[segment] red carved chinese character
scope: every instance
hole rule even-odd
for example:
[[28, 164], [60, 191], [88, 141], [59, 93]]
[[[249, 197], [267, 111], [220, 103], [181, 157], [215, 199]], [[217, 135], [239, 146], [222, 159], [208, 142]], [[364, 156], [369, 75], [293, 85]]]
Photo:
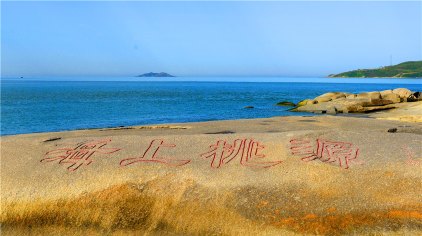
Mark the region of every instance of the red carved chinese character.
[[294, 139], [290, 140], [291, 147], [290, 147], [292, 155], [298, 155], [303, 157], [301, 159], [304, 161], [309, 161], [314, 160], [318, 158], [316, 154], [315, 153], [313, 143], [311, 143], [311, 141], [304, 139]]
[[120, 166], [125, 166], [133, 164], [137, 162], [153, 162], [160, 163], [171, 166], [181, 166], [186, 164], [190, 162], [190, 160], [179, 160], [171, 158], [158, 156], [158, 151], [159, 153], [160, 148], [173, 148], [177, 145], [173, 144], [167, 144], [163, 141], [165, 140], [158, 139], [154, 139], [156, 140], [152, 140], [149, 146], [141, 157], [137, 157], [125, 159], [120, 162]]
[[350, 165], [351, 161], [356, 160], [359, 154], [359, 148], [354, 148], [352, 143], [341, 142], [337, 142], [319, 139], [317, 139], [315, 143], [305, 139], [290, 139], [291, 146], [290, 148], [293, 155], [302, 156], [302, 161], [311, 161], [317, 159], [324, 162], [337, 163], [341, 167], [348, 169]]
[[87, 141], [79, 143], [73, 148], [62, 148], [50, 151], [45, 154], [45, 158], [39, 162], [48, 162], [57, 161], [61, 164], [68, 164], [70, 165], [66, 168], [70, 171], [75, 171], [83, 165], [88, 165], [92, 163], [91, 157], [96, 153], [103, 154], [110, 154], [116, 152], [120, 150], [119, 148], [104, 148], [112, 139], [105, 139], [103, 140], [91, 141]]
[[201, 157], [211, 158], [211, 168], [220, 168], [223, 164], [227, 164], [233, 160], [237, 157], [240, 158], [240, 164], [244, 166], [266, 168], [274, 166], [279, 164], [283, 161], [274, 161], [268, 162], [254, 161], [254, 159], [260, 159], [265, 158], [264, 154], [258, 153], [265, 148], [265, 147], [258, 142], [252, 139], [236, 139], [232, 145], [223, 140], [219, 140], [214, 144], [209, 146], [210, 150], [208, 152], [201, 154]]

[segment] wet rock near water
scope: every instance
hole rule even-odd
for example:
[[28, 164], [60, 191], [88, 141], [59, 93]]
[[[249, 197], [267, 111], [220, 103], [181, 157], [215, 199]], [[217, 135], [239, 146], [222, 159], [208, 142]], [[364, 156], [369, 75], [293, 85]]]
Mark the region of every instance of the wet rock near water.
[[367, 113], [377, 111], [392, 109], [396, 108], [398, 103], [422, 101], [422, 96], [421, 92], [413, 92], [405, 88], [396, 88], [398, 89], [391, 90], [377, 91], [355, 94], [339, 92], [331, 92], [323, 94], [313, 99], [307, 99], [300, 101], [292, 111], [320, 113], [334, 114], [341, 113]]
[[295, 106], [297, 105], [293, 103], [288, 101], [281, 101], [283, 102], [279, 102], [275, 105], [280, 106]]

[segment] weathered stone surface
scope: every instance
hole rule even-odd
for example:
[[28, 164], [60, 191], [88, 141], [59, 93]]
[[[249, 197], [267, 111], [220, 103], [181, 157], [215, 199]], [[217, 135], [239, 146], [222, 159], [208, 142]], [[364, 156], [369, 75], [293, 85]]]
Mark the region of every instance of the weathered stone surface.
[[315, 98], [314, 100], [315, 104], [320, 103], [322, 103], [327, 102], [332, 100], [332, 98], [330, 97], [318, 97], [320, 98]]
[[380, 106], [364, 107], [364, 108], [363, 112], [366, 113], [377, 111], [387, 110], [392, 109], [397, 107], [396, 104], [390, 104], [388, 105]]
[[399, 95], [400, 98], [408, 98], [412, 93], [409, 89], [403, 88], [396, 88], [398, 89], [394, 89], [393, 92], [394, 93], [398, 95]]
[[344, 93], [340, 92], [329, 92], [331, 93], [326, 93], [315, 98], [314, 101], [317, 101], [317, 103], [321, 103], [330, 101], [335, 100], [339, 98], [344, 98], [347, 96]]
[[381, 97], [382, 98], [384, 98], [384, 96], [394, 93], [393, 92], [392, 90], [383, 90], [385, 91], [380, 91]]
[[332, 107], [328, 107], [328, 110], [327, 108], [326, 113], [331, 114], [337, 114], [338, 113], [336, 107], [334, 106], [330, 106]]
[[395, 108], [394, 104], [383, 105], [373, 106], [367, 106], [367, 104], [357, 103], [352, 103], [346, 104], [348, 103], [340, 104], [321, 103], [319, 104], [310, 104], [300, 107], [293, 109], [293, 111], [305, 112], [322, 113], [334, 114], [339, 113], [363, 113], [381, 110], [383, 110]]
[[330, 97], [336, 94], [335, 92], [327, 92], [329, 93], [325, 93], [321, 95], [316, 97], [315, 100], [316, 98], [325, 97]]
[[308, 99], [307, 99], [300, 101], [297, 105], [297, 107], [303, 106], [309, 104], [307, 103], [312, 104], [312, 100]]
[[340, 93], [336, 93], [333, 97], [333, 100], [341, 98], [345, 98], [346, 96], [346, 94], [341, 92]]
[[381, 95], [380, 92], [376, 91], [374, 92], [370, 92], [368, 93], [371, 99], [381, 99]]
[[346, 107], [343, 111], [343, 113], [357, 113], [364, 112], [364, 110], [365, 110], [363, 106], [359, 105], [355, 104], [357, 105], [351, 105]]
[[391, 101], [393, 103], [399, 103], [401, 101], [399, 95], [396, 94], [391, 92], [392, 93], [387, 93], [383, 95], [385, 96], [382, 96], [382, 99]]
[[366, 102], [362, 105], [365, 107], [372, 106], [381, 106], [390, 104], [394, 103], [392, 101], [383, 99], [373, 99], [369, 102]]
[[361, 98], [376, 99], [381, 99], [381, 95], [380, 92], [368, 92], [366, 93], [361, 93], [356, 96], [357, 98]]

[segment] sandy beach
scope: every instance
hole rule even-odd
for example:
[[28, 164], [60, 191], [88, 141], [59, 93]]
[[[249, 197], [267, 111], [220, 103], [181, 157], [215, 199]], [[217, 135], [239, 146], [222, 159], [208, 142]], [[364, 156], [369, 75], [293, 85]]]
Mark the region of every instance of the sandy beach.
[[196, 235], [211, 234], [234, 235], [244, 234], [295, 235], [317, 234], [330, 235], [351, 234], [420, 235], [422, 231], [422, 123], [391, 118], [411, 114], [419, 117], [421, 101], [405, 108], [374, 114], [382, 119], [347, 116], [329, 116], [277, 117], [261, 119], [238, 120], [111, 128], [5, 136], [1, 138], [1, 212], [2, 234], [7, 235], [33, 234], [38, 235], [59, 234], [66, 235], [139, 234]]

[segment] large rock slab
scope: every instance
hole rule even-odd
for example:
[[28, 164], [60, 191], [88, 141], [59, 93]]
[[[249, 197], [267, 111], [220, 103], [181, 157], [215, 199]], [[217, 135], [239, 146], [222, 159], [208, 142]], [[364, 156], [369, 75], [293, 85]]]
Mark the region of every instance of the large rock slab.
[[393, 92], [394, 93], [400, 96], [400, 98], [401, 98], [405, 99], [409, 97], [412, 93], [409, 89], [403, 88], [396, 88], [398, 89], [394, 89]]
[[355, 96], [359, 99], [360, 98], [366, 99], [364, 98], [369, 99], [381, 99], [381, 95], [380, 92], [369, 92], [367, 93], [361, 93], [356, 95], [358, 96]]
[[383, 97], [389, 94], [391, 94], [394, 92], [391, 90], [383, 90], [385, 91], [380, 91], [381, 98], [385, 98]]
[[314, 103], [321, 103], [334, 100], [341, 98], [345, 98], [347, 96], [343, 93], [339, 92], [329, 92], [331, 93], [326, 93], [317, 97], [314, 99]]
[[[291, 117], [135, 127], [21, 135], [2, 137], [1, 176], [2, 183], [1, 214], [2, 235], [237, 235], [363, 235], [420, 235], [422, 231], [420, 223], [422, 208], [422, 177], [420, 151], [420, 137], [422, 130], [420, 123], [404, 128], [402, 122], [344, 117], [325, 116], [321, 117]], [[396, 127], [396, 134], [386, 131]]]
[[399, 95], [395, 93], [391, 93], [393, 92], [389, 93], [386, 93], [382, 95], [382, 99], [391, 101], [393, 103], [399, 103], [401, 100]]

